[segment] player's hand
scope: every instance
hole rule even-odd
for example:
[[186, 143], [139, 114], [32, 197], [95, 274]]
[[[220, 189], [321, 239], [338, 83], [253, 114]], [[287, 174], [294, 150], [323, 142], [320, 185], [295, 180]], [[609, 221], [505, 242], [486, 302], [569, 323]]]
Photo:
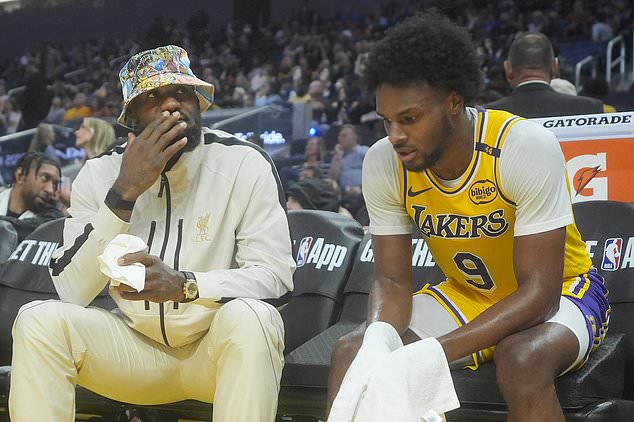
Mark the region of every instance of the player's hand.
[[179, 111], [172, 112], [164, 111], [160, 117], [149, 124], [138, 136], [132, 133], [128, 133], [128, 142], [123, 158], [118, 177], [114, 184], [115, 190], [120, 193], [124, 200], [133, 201], [156, 182], [168, 161], [180, 150], [186, 145], [187, 141], [185, 134], [187, 123], [180, 119], [181, 115]]
[[116, 286], [111, 289], [118, 291], [123, 299], [132, 300], [147, 300], [152, 302], [161, 303], [171, 300], [177, 302], [184, 300], [183, 286], [185, 279], [183, 274], [171, 268], [160, 260], [157, 256], [150, 255], [144, 252], [138, 252], [125, 255], [118, 259], [118, 264], [123, 266], [135, 263], [142, 263], [145, 267], [145, 288], [139, 293], [133, 288], [124, 284]]

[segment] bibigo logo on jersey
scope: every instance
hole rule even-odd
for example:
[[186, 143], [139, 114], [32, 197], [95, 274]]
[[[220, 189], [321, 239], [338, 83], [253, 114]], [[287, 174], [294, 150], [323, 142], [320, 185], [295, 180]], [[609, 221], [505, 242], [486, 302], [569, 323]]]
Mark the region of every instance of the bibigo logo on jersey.
[[302, 238], [299, 244], [296, 260], [296, 265], [298, 268], [308, 264], [315, 264], [315, 269], [321, 269], [323, 266], [327, 271], [331, 271], [335, 268], [340, 267], [343, 263], [347, 253], [347, 247], [328, 243], [325, 243], [325, 238], [314, 238], [310, 236]]
[[495, 185], [492, 181], [488, 180], [478, 180], [472, 184], [469, 188], [469, 197], [472, 202], [477, 205], [489, 203], [493, 201], [497, 196], [497, 189]]

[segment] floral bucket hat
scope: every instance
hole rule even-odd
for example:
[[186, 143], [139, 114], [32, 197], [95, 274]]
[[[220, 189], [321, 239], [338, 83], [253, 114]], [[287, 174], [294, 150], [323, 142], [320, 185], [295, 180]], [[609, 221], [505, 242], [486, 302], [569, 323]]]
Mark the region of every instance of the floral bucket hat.
[[213, 102], [214, 86], [196, 77], [190, 67], [190, 61], [186, 51], [180, 47], [173, 45], [169, 45], [141, 52], [131, 57], [121, 70], [119, 74], [123, 96], [123, 109], [117, 120], [119, 124], [132, 130], [133, 125], [127, 114], [129, 104], [134, 98], [143, 93], [162, 86], [178, 84], [194, 86], [199, 102], [201, 111], [208, 109]]

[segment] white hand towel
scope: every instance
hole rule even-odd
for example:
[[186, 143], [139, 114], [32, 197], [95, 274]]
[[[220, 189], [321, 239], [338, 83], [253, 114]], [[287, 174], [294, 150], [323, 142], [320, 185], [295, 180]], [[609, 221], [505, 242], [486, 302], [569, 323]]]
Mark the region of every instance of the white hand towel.
[[355, 420], [366, 422], [400, 421], [407, 422], [415, 422], [436, 420], [441, 415], [460, 406], [453, 384], [449, 367], [443, 348], [435, 338], [428, 338], [400, 348], [381, 361], [374, 369], [369, 379], [367, 388], [358, 406]]
[[334, 401], [327, 422], [348, 422], [352, 421], [359, 402], [366, 388], [369, 376], [376, 364], [392, 352], [403, 345], [401, 338], [393, 326], [387, 323], [379, 321], [369, 325], [366, 330], [361, 348], [346, 373], [339, 391]]
[[117, 263], [117, 260], [125, 254], [146, 251], [148, 247], [143, 240], [136, 236], [125, 234], [119, 234], [111, 241], [99, 257], [100, 267], [102, 273], [111, 279], [111, 286], [117, 286], [122, 283], [134, 288], [139, 292], [143, 290], [145, 282], [145, 266], [140, 263], [135, 263], [130, 265], [122, 266]]

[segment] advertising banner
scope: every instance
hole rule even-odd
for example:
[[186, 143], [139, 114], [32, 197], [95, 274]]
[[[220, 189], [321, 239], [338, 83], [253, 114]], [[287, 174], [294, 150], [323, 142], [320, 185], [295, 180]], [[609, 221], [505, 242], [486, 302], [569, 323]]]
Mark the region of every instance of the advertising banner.
[[625, 202], [634, 202], [634, 112], [556, 117], [550, 118], [532, 119], [553, 132], [559, 139], [567, 164], [568, 175], [571, 185], [573, 202], [596, 200], [611, 200]]

